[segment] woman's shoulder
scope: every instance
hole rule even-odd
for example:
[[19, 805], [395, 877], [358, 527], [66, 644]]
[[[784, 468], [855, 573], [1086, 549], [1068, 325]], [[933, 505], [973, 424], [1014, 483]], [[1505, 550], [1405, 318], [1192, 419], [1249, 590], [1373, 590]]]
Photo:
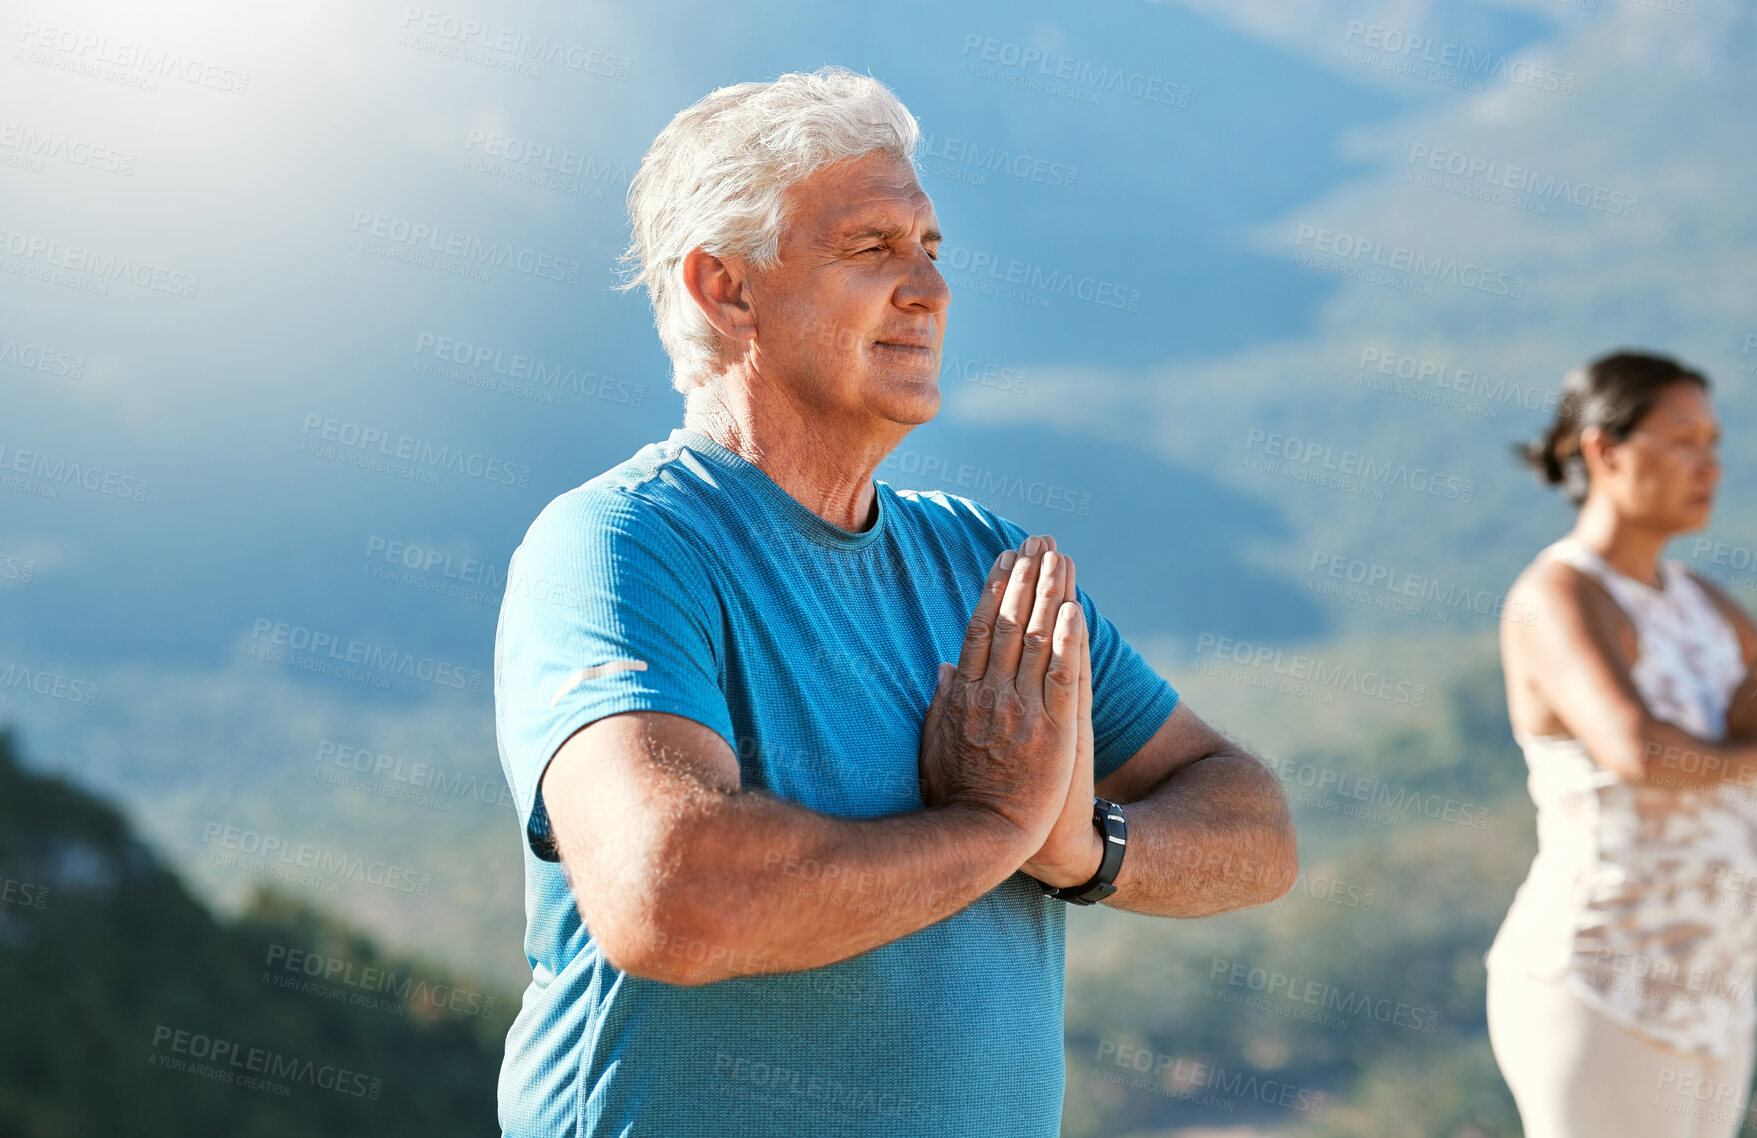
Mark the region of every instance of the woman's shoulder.
[[1515, 579], [1508, 591], [1507, 607], [1534, 614], [1533, 623], [1547, 616], [1567, 624], [1576, 624], [1584, 621], [1608, 623], [1613, 628], [1633, 628], [1631, 620], [1591, 558], [1581, 556], [1576, 548], [1560, 540], [1540, 551]]
[[1566, 539], [1561, 539], [1541, 549], [1517, 576], [1509, 590], [1510, 599], [1516, 593], [1578, 596], [1584, 587], [1596, 587], [1599, 592], [1604, 592], [1603, 582], [1590, 558], [1582, 555], [1582, 551]]

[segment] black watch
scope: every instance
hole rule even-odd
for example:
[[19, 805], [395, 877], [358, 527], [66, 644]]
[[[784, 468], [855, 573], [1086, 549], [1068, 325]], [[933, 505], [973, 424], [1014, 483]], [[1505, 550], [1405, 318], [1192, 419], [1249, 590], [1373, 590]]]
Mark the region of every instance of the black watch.
[[1041, 882], [1045, 896], [1079, 905], [1093, 905], [1116, 892], [1115, 880], [1122, 864], [1127, 842], [1127, 823], [1120, 805], [1107, 799], [1094, 796], [1093, 820], [1105, 840], [1101, 864], [1092, 878], [1081, 885], [1057, 888]]

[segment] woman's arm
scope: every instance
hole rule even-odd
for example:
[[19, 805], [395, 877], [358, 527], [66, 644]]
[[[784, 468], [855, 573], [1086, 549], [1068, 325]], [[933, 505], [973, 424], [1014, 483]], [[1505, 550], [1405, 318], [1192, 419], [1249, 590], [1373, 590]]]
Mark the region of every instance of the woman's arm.
[[1703, 790], [1728, 784], [1757, 787], [1757, 710], [1749, 668], [1757, 632], [1747, 641], [1749, 617], [1740, 635], [1748, 663], [1738, 730], [1719, 740], [1706, 740], [1652, 715], [1631, 678], [1637, 640], [1627, 616], [1600, 583], [1566, 563], [1553, 560], [1533, 569], [1523, 585], [1541, 616], [1530, 626], [1508, 626], [1512, 648], [1521, 653], [1533, 683], [1550, 708], [1596, 762], [1630, 782]]
[[1757, 737], [1757, 623], [1746, 610], [1716, 585], [1693, 573], [1691, 577], [1708, 595], [1722, 615], [1733, 627], [1738, 636], [1746, 669], [1745, 677], [1731, 698], [1727, 713], [1727, 734], [1728, 738]]

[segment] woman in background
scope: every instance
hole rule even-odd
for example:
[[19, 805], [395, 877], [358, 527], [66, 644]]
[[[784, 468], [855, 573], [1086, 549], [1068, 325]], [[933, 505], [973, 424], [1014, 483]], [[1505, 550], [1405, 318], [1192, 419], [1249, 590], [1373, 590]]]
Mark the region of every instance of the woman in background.
[[1501, 644], [1511, 725], [1529, 766], [1529, 787], [1538, 812], [1539, 851], [1488, 954], [1487, 1018], [1492, 1049], [1520, 1110], [1527, 1138], [1705, 1137], [1735, 1135], [1741, 1127], [1753, 1062], [1753, 983], [1757, 970], [1757, 626], [1735, 601], [1661, 554], [1670, 538], [1708, 525], [1719, 474], [1719, 431], [1705, 377], [1669, 358], [1621, 351], [1568, 374], [1555, 421], [1542, 440], [1517, 449], [1548, 484], [1560, 485], [1579, 511], [1572, 531], [1540, 553], [1508, 592], [1510, 610], [1536, 614], [1529, 623], [1503, 622]]

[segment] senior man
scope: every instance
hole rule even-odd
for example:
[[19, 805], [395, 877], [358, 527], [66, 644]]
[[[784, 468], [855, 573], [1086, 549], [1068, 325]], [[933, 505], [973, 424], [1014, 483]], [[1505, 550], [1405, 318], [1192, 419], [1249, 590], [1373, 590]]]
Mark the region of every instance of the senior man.
[[1075, 584], [1073, 558], [974, 501], [874, 482], [881, 459], [941, 406], [937, 380], [950, 291], [934, 264], [942, 236], [911, 164], [917, 123], [883, 84], [838, 67], [719, 89], [677, 115], [655, 140], [630, 188], [632, 284], [646, 285], [686, 408], [683, 428], [548, 504], [513, 556], [495, 644], [498, 747], [524, 828], [528, 956], [534, 975], [507, 1041], [499, 1115], [508, 1136], [1057, 1135], [1063, 1095], [1064, 921], [1070, 902], [1190, 918], [1268, 901], [1285, 894], [1298, 870], [1289, 812], [1274, 776], [1191, 713]]

